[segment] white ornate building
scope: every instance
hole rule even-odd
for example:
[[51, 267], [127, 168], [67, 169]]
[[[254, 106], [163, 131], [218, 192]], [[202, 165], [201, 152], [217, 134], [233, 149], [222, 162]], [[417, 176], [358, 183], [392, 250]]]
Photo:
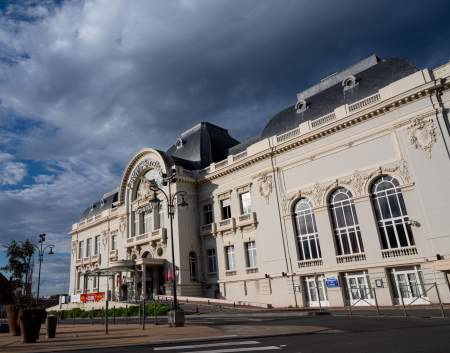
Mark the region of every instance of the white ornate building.
[[[171, 292], [171, 246], [175, 247], [179, 294], [285, 306], [313, 306], [374, 305], [416, 304], [442, 301], [450, 302], [449, 278], [450, 268], [450, 219], [448, 209], [450, 197], [450, 126], [448, 116], [450, 104], [450, 62], [437, 68], [419, 70], [403, 59], [381, 59], [371, 56], [342, 71], [322, 79], [317, 85], [297, 94], [297, 103], [274, 116], [258, 136], [242, 144], [230, 137], [226, 130], [208, 123], [200, 123], [182, 134], [166, 153], [149, 147], [136, 153], [125, 168], [117, 190], [108, 194], [88, 208], [70, 232], [72, 244], [70, 293], [108, 291], [114, 299], [127, 299]], [[149, 183], [164, 173], [169, 174], [176, 169], [176, 179], [171, 191], [186, 191], [187, 207], [176, 209], [174, 221], [174, 244], [170, 243], [167, 203], [155, 208], [149, 201], [154, 196]], [[103, 275], [83, 280], [85, 273]]]

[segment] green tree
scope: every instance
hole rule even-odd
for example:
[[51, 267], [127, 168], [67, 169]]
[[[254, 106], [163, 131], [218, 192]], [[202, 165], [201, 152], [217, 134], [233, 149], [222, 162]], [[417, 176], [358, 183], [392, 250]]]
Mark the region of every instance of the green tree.
[[31, 296], [32, 270], [32, 260], [34, 252], [34, 247], [30, 240], [19, 242], [12, 240], [9, 244], [5, 246], [7, 259], [8, 259], [6, 266], [2, 267], [1, 270], [8, 272], [10, 275], [10, 282], [13, 288], [20, 291], [24, 295]]

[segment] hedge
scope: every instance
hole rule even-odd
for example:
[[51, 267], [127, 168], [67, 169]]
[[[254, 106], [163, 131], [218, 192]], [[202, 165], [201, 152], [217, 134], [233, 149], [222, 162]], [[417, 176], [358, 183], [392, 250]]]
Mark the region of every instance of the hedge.
[[[73, 308], [75, 309], [56, 311], [48, 311], [48, 314], [57, 316], [58, 318], [62, 320], [74, 318], [90, 318], [91, 316], [96, 317], [104, 317], [104, 309], [85, 310], [78, 308]], [[115, 317], [122, 317], [139, 316], [139, 306], [133, 305], [127, 307], [120, 307], [114, 309], [110, 307], [108, 310], [108, 316], [112, 318], [115, 309]], [[161, 316], [166, 315], [169, 310], [169, 306], [165, 304], [156, 303], [156, 315]], [[150, 316], [154, 315], [155, 307], [155, 303], [150, 303], [145, 306], [146, 315]]]

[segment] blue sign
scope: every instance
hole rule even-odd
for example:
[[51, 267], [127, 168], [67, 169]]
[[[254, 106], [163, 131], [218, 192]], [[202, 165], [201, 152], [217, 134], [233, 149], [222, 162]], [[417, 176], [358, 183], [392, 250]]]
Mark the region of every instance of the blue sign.
[[333, 277], [328, 277], [330, 278], [326, 278], [325, 283], [327, 288], [335, 288], [339, 287], [339, 283], [337, 278]]

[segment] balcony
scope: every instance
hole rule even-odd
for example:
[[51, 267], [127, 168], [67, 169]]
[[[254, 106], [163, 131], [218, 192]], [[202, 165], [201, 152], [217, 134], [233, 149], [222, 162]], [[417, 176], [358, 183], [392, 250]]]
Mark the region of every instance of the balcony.
[[150, 239], [152, 242], [152, 243], [156, 244], [156, 242], [161, 241], [164, 243], [168, 242], [167, 241], [167, 229], [165, 228], [158, 228], [160, 229], [153, 230], [151, 233]]
[[338, 255], [336, 258], [338, 264], [342, 264], [356, 262], [365, 261], [366, 259], [365, 253], [358, 253], [358, 254]]
[[236, 275], [237, 271], [236, 273], [236, 270], [226, 270], [225, 273], [226, 276], [231, 276]]
[[306, 268], [319, 267], [323, 265], [323, 263], [322, 259], [312, 259], [308, 260], [298, 261], [298, 267], [301, 268]]
[[417, 255], [418, 253], [417, 249], [414, 245], [410, 247], [405, 247], [392, 249], [388, 249], [382, 250], [382, 257], [385, 258], [395, 258], [400, 257]]
[[77, 260], [76, 258], [76, 266], [78, 266], [82, 265], [83, 262], [82, 259], [78, 258]]
[[135, 239], [133, 238], [135, 237], [131, 237], [127, 239], [126, 242], [126, 246], [128, 247], [133, 245]]
[[110, 259], [112, 260], [116, 260], [118, 257], [118, 251], [116, 248], [115, 250], [111, 250], [109, 254]]
[[238, 222], [237, 226], [240, 228], [242, 228], [248, 226], [256, 227], [257, 223], [256, 214], [255, 212], [251, 212], [251, 213], [240, 215], [238, 218]]
[[90, 261], [91, 263], [95, 263], [100, 262], [100, 255], [98, 254], [99, 255], [95, 255], [91, 256]]
[[201, 236], [205, 236], [213, 234], [215, 234], [217, 230], [216, 223], [212, 223], [208, 224], [205, 224], [200, 226], [200, 234]]
[[147, 233], [141, 234], [134, 237], [134, 240], [133, 245], [142, 245], [148, 243], [149, 243], [150, 234], [148, 231]]
[[233, 217], [227, 219], [219, 221], [218, 224], [217, 228], [217, 232], [222, 233], [228, 231], [232, 231], [234, 230], [236, 225], [235, 218]]

